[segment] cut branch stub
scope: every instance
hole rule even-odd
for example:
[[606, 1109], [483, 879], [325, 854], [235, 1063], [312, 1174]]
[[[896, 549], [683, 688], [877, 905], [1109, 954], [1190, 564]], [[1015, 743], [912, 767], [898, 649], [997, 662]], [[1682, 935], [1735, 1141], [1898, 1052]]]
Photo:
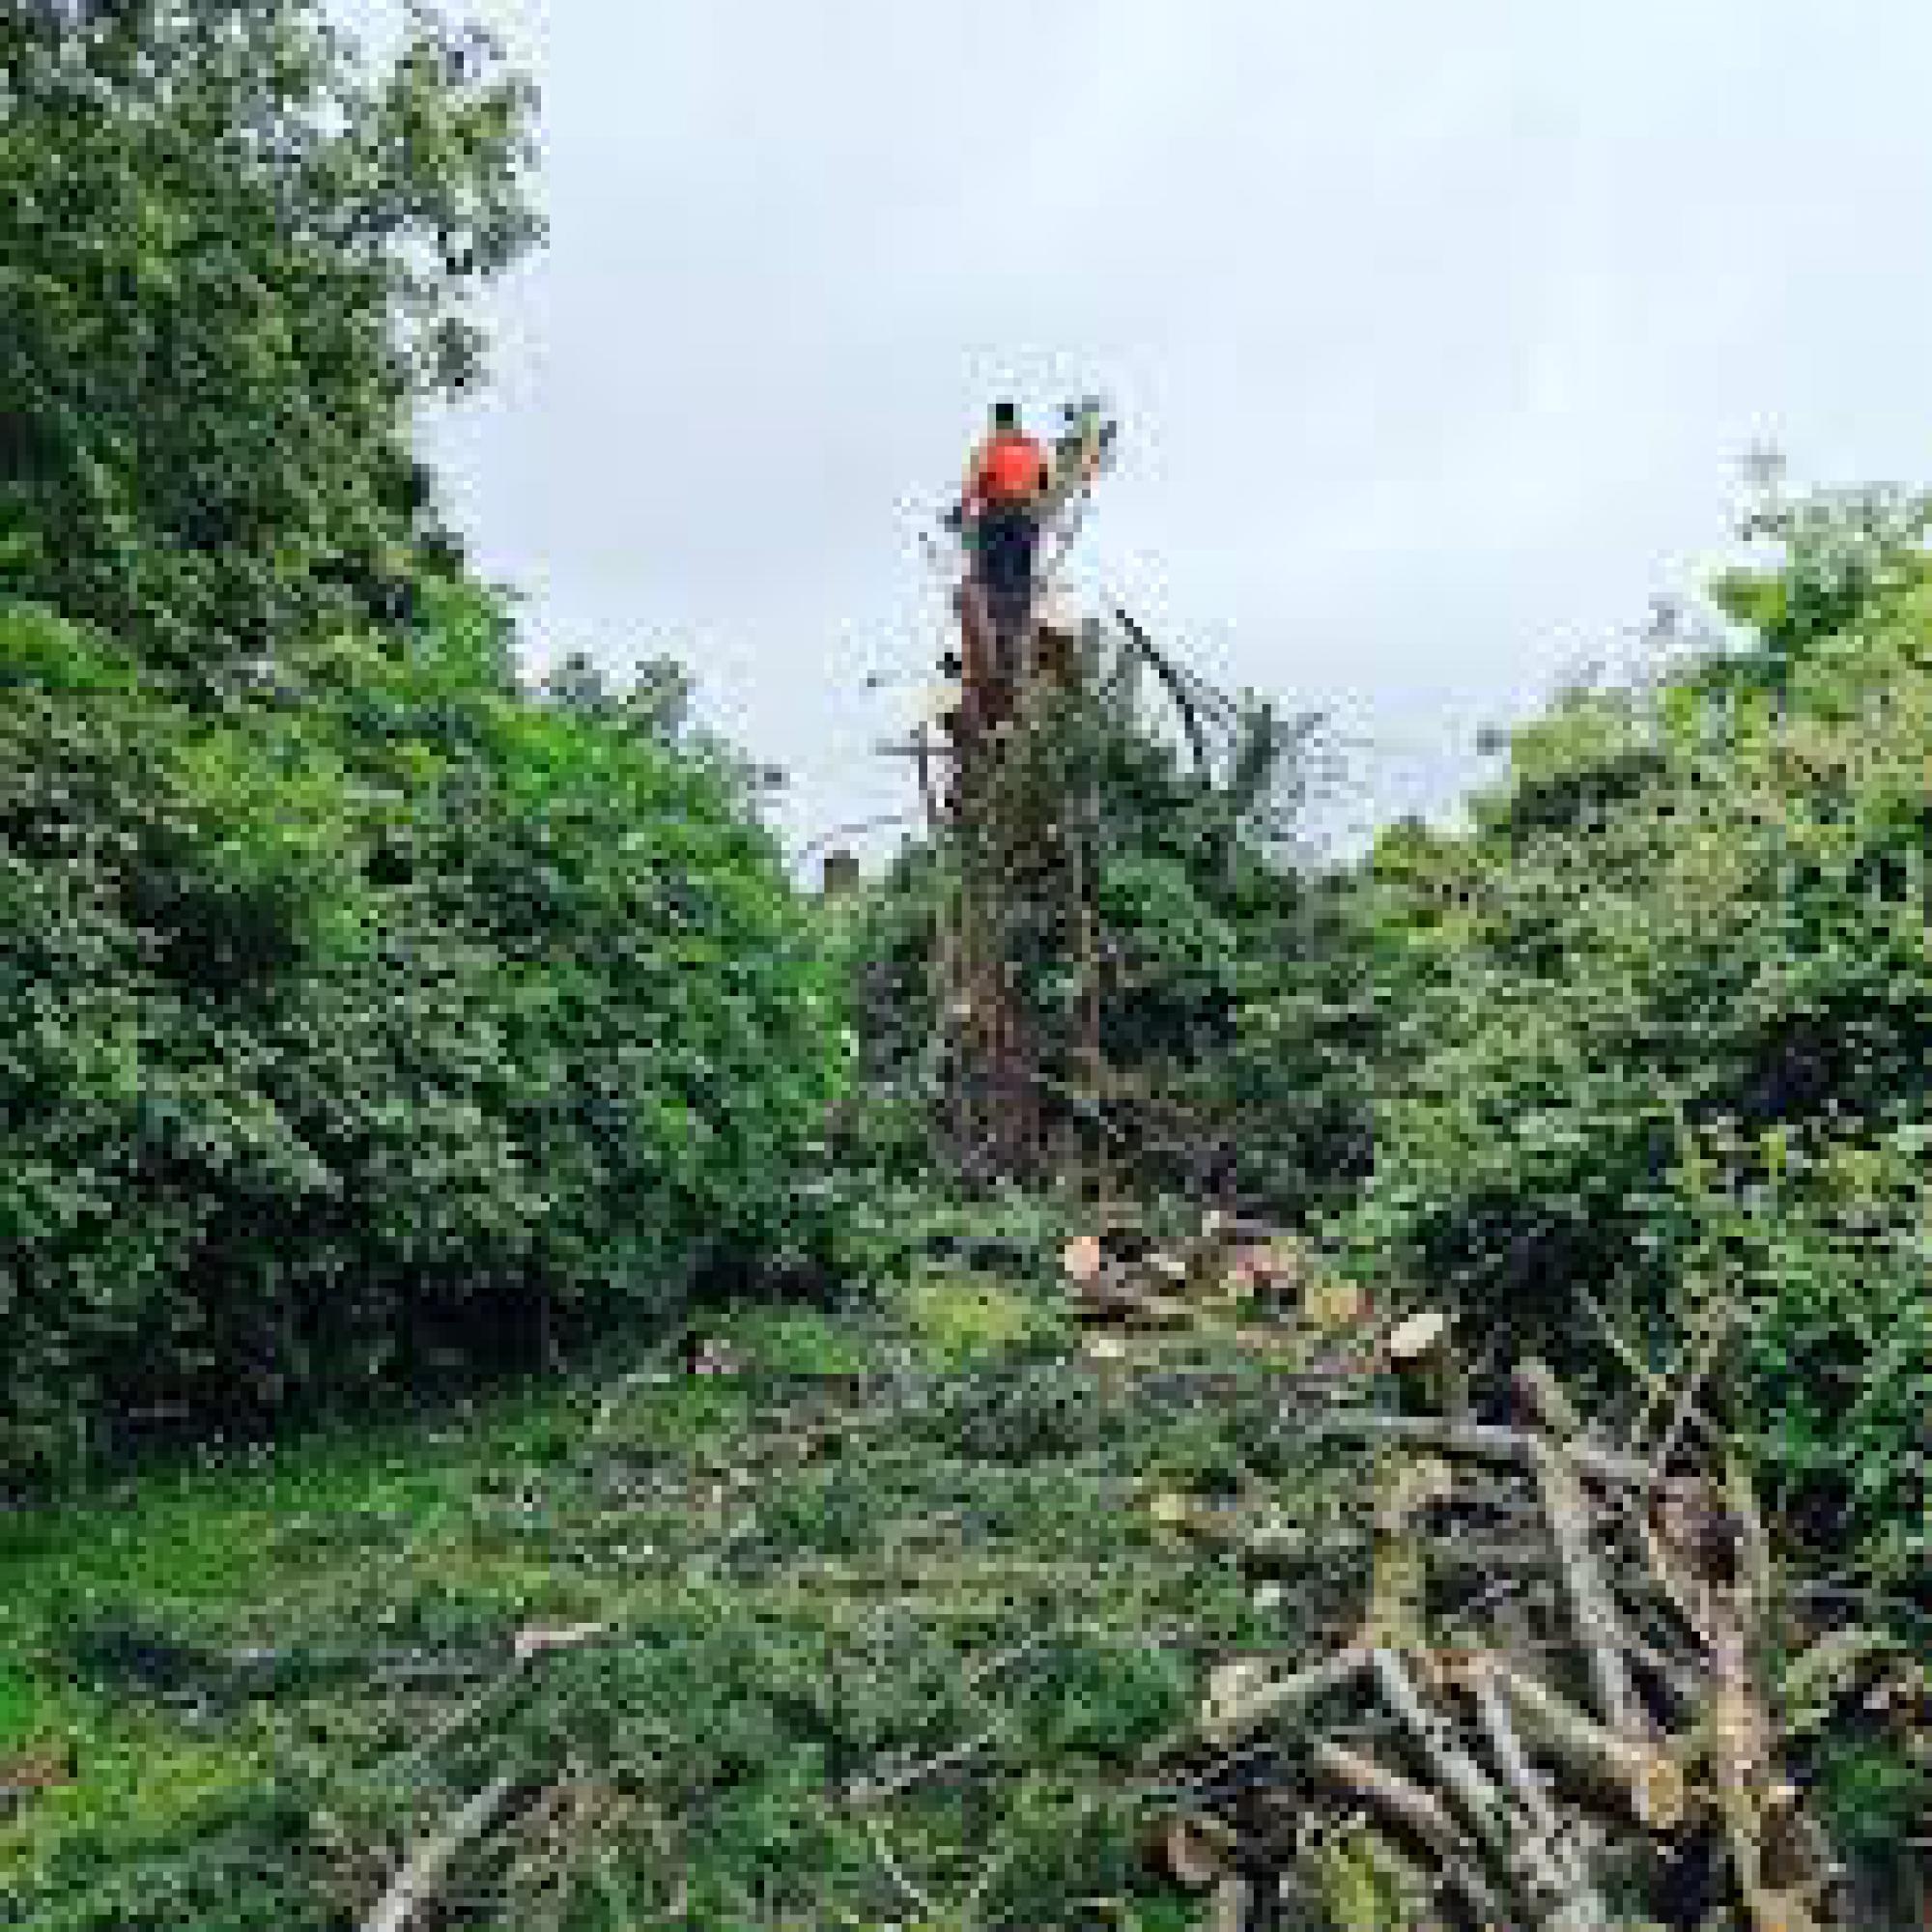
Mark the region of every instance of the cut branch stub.
[[1395, 1379], [1397, 1404], [1403, 1414], [1428, 1416], [1445, 1413], [1463, 1415], [1467, 1410], [1466, 1388], [1450, 1341], [1450, 1319], [1440, 1310], [1425, 1310], [1405, 1320], [1388, 1336], [1385, 1347]]
[[1321, 1699], [1358, 1680], [1368, 1667], [1369, 1654], [1364, 1648], [1350, 1647], [1305, 1670], [1271, 1681], [1208, 1714], [1200, 1725], [1201, 1738], [1208, 1744], [1224, 1748], [1238, 1743], [1272, 1722], [1291, 1720]]

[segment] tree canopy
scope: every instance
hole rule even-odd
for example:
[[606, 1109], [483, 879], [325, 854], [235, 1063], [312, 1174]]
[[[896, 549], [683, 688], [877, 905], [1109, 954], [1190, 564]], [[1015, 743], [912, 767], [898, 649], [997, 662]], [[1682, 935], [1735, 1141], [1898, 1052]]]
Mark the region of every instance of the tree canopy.
[[329, 628], [400, 614], [417, 568], [453, 554], [409, 436], [412, 398], [468, 388], [481, 373], [481, 339], [467, 303], [480, 282], [513, 263], [541, 228], [526, 193], [533, 92], [486, 37], [421, 9], [394, 64], [373, 74], [313, 0], [101, 0], [101, 4], [10, 10], [0, 29], [0, 587], [103, 626], [170, 674], [217, 683], [264, 658], [287, 663]]
[[481, 346], [465, 300], [537, 234], [525, 192], [531, 90], [484, 39], [422, 10], [392, 66], [371, 72], [313, 1], [136, 3], [11, 12], [0, 25], [0, 1475], [70, 1468], [149, 1417], [247, 1422], [465, 1363], [532, 1361], [616, 1314], [663, 1318], [703, 1272], [775, 1256], [801, 1238], [791, 1181], [838, 1074], [835, 999], [738, 761], [688, 726], [685, 674], [656, 664], [627, 689], [576, 671], [526, 690], [506, 606], [467, 575], [411, 442], [412, 399], [476, 380]]

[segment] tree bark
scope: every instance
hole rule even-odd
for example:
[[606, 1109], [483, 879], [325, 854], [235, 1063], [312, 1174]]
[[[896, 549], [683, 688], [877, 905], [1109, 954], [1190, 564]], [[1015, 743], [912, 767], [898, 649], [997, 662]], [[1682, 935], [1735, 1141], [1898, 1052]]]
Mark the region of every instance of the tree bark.
[[1642, 1736], [1651, 1726], [1635, 1693], [1624, 1657], [1621, 1620], [1597, 1557], [1591, 1510], [1571, 1452], [1540, 1441], [1533, 1444], [1532, 1463], [1563, 1575], [1600, 1714], [1612, 1730], [1623, 1736]]
[[1556, 1692], [1500, 1659], [1482, 1659], [1482, 1666], [1533, 1741], [1577, 1777], [1618, 1793], [1636, 1821], [1651, 1830], [1666, 1832], [1675, 1828], [1685, 1814], [1687, 1798], [1684, 1769], [1675, 1753], [1646, 1742], [1614, 1733]]

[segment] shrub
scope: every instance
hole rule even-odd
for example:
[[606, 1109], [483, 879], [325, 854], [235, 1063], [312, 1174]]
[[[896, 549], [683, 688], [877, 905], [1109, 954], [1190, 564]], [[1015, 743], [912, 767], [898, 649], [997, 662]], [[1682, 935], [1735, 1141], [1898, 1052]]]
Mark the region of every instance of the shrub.
[[107, 644], [30, 609], [0, 613], [0, 662], [39, 682], [0, 722], [0, 1275], [10, 1340], [0, 1374], [0, 1462], [14, 1468], [71, 1463], [103, 1419], [159, 1406], [199, 1417], [245, 1417], [448, 1360], [525, 1359], [600, 1321], [667, 1310], [705, 1267], [791, 1239], [792, 1174], [833, 1094], [839, 1063], [827, 974], [769, 838], [749, 819], [724, 774], [614, 721], [543, 703], [469, 672], [483, 610], [474, 593], [451, 591], [387, 673], [298, 711], [200, 714], [152, 687]]

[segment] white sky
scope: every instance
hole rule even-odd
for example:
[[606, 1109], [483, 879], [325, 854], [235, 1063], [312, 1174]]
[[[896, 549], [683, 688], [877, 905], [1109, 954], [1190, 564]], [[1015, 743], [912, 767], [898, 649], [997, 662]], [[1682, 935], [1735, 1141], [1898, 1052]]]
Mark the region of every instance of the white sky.
[[[1011, 391], [1039, 413], [1094, 385], [1122, 408], [1125, 443], [1086, 537], [1087, 565], [1213, 676], [1328, 710], [1356, 753], [1357, 820], [1449, 804], [1471, 774], [1476, 728], [1533, 710], [1562, 671], [1640, 623], [1652, 592], [1684, 585], [1726, 535], [1738, 456], [1760, 438], [1781, 443], [1801, 480], [1932, 475], [1932, 12], [1897, 0], [1369, 1], [1352, 9], [1300, 0], [501, 0], [476, 10], [502, 22], [542, 84], [549, 246], [499, 298], [494, 392], [432, 433], [448, 497], [483, 569], [523, 587], [532, 654], [579, 644], [609, 662], [671, 648], [696, 668], [711, 716], [794, 778], [781, 819], [794, 839], [909, 801], [907, 773], [870, 753], [906, 721], [912, 691], [864, 691], [869, 669], [923, 674], [940, 640], [918, 517], [942, 503], [989, 398]], [[380, 17], [387, 0], [339, 0], [352, 21]]]

